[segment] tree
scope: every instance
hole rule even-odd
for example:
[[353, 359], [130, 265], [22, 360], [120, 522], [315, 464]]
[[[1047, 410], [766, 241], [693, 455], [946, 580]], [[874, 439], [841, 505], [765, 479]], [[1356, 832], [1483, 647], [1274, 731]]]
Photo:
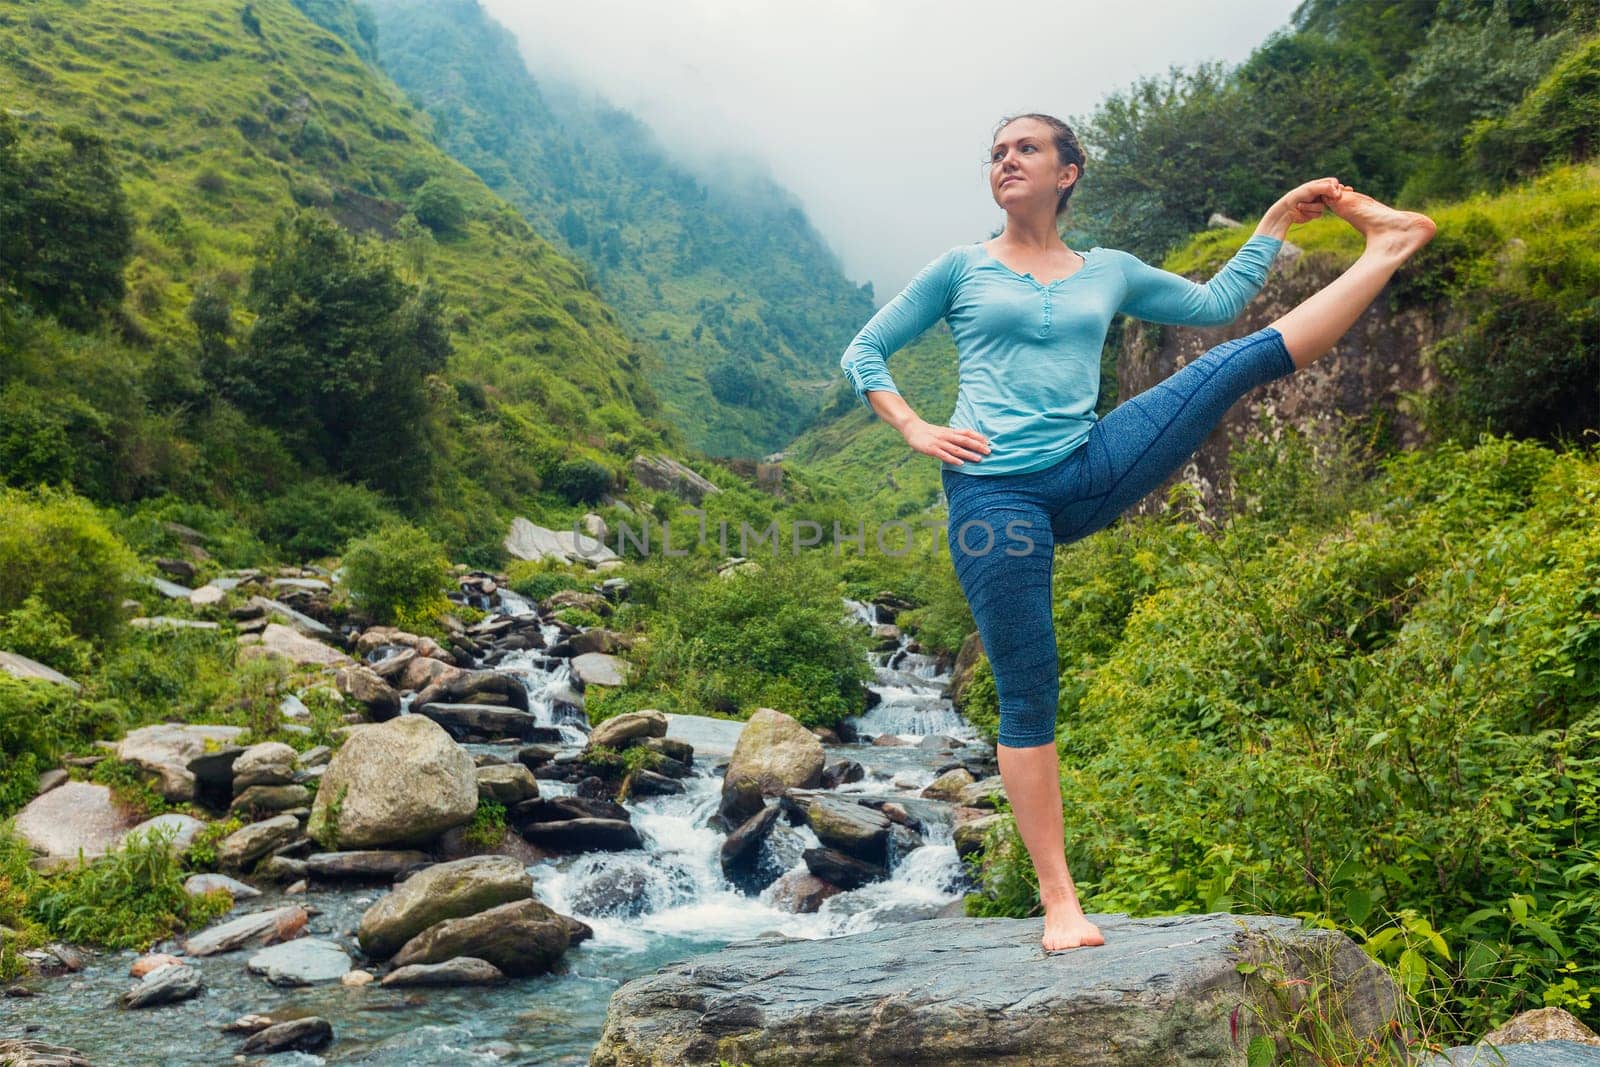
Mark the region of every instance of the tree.
[[76, 127], [61, 128], [54, 139], [24, 141], [18, 123], [0, 109], [0, 295], [5, 293], [76, 328], [87, 328], [120, 303], [126, 291], [123, 272], [132, 252], [132, 222], [109, 149], [102, 138]]
[[461, 197], [447, 181], [439, 178], [429, 178], [414, 194], [411, 205], [413, 213], [420, 222], [436, 234], [445, 235], [459, 231], [467, 222], [467, 212]]
[[[306, 458], [396, 495], [415, 489], [428, 473], [431, 404], [426, 379], [443, 370], [451, 348], [442, 319], [442, 297], [430, 287], [413, 288], [401, 279], [386, 249], [362, 243], [330, 221], [308, 211], [280, 221], [261, 248], [244, 304], [257, 316], [237, 359], [203, 365], [212, 384], [251, 416], [275, 428]], [[196, 322], [216, 322], [215, 309], [201, 308]]]

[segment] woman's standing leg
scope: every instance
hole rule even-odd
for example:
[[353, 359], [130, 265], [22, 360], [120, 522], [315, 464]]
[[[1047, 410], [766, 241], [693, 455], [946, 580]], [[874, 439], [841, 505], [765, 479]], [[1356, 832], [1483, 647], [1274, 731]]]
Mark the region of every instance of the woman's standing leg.
[[974, 616], [995, 679], [1000, 719], [996, 758], [1017, 825], [1037, 873], [1046, 917], [1043, 945], [1046, 950], [1105, 943], [1098, 930], [1084, 918], [1065, 858], [1063, 807], [1055, 740], [1059, 687], [1059, 664], [1052, 613], [1053, 542], [1048, 509], [1037, 491], [1045, 475], [979, 476], [945, 472], [943, 479], [950, 506], [947, 535], [956, 576]]

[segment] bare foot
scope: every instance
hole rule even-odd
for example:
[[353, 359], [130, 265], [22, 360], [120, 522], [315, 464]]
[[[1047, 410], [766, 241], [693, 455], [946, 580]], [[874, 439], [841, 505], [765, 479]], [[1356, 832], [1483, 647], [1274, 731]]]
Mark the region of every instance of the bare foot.
[[1085, 946], [1105, 945], [1105, 941], [1098, 927], [1088, 921], [1079, 907], [1064, 903], [1054, 906], [1047, 905], [1045, 929], [1042, 944], [1046, 952]]
[[1419, 213], [1394, 209], [1367, 195], [1346, 187], [1339, 196], [1327, 201], [1329, 210], [1349, 223], [1366, 238], [1368, 248], [1402, 260], [1407, 259], [1423, 247], [1435, 235], [1436, 225], [1429, 217]]

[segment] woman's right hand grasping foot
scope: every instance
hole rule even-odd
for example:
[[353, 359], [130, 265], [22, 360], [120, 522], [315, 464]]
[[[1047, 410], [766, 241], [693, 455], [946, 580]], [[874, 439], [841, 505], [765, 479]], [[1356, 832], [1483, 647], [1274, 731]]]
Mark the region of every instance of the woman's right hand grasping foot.
[[983, 435], [973, 430], [933, 425], [919, 419], [905, 429], [904, 436], [909, 446], [914, 450], [960, 466], [966, 460], [979, 461], [990, 452], [989, 442]]

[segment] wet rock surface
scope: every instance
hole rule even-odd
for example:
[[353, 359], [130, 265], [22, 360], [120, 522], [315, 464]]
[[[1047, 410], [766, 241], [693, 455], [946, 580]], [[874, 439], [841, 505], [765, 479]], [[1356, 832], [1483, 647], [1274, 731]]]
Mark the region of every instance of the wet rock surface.
[[1239, 1001], [1238, 960], [1267, 958], [1271, 941], [1331, 962], [1335, 979], [1351, 993], [1341, 1019], [1357, 1033], [1378, 1032], [1397, 1009], [1398, 995], [1386, 972], [1340, 933], [1300, 929], [1298, 920], [1215, 914], [1147, 919], [1092, 915], [1108, 944], [1044, 955], [1038, 920], [944, 918], [825, 940], [757, 939], [671, 966], [622, 986], [611, 999], [607, 1025], [590, 1063], [597, 1067], [788, 1063], [1005, 1064], [1068, 1063], [1085, 1066], [1243, 1062], [1230, 1036], [1229, 1014]]

